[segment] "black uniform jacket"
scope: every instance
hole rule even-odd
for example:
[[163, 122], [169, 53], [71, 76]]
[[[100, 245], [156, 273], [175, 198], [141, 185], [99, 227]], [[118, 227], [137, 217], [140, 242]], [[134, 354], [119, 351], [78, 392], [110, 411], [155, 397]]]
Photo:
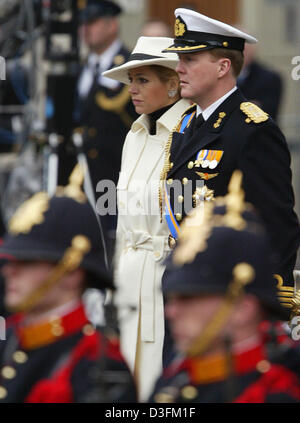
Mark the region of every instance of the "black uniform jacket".
[[[170, 153], [170, 169], [166, 176], [166, 185], [171, 207], [174, 213], [174, 220], [179, 224], [188, 211], [197, 203], [190, 197], [195, 194], [196, 186], [204, 183], [209, 189], [214, 191], [214, 197], [227, 195], [229, 181], [234, 171], [239, 168], [243, 174], [243, 185], [246, 201], [252, 203], [260, 214], [270, 236], [275, 262], [275, 273], [280, 274], [283, 278], [285, 285], [293, 285], [292, 273], [300, 240], [300, 231], [298, 219], [294, 211], [294, 195], [291, 182], [290, 155], [286, 141], [284, 136], [273, 120], [261, 111], [255, 111], [264, 121], [255, 124], [252, 106], [246, 105], [246, 109], [249, 113], [241, 110], [246, 101], [238, 89], [221, 104], [208, 120], [197, 127], [193, 118], [189, 127], [185, 129], [184, 133], [174, 132]], [[198, 155], [199, 161], [195, 161]]]

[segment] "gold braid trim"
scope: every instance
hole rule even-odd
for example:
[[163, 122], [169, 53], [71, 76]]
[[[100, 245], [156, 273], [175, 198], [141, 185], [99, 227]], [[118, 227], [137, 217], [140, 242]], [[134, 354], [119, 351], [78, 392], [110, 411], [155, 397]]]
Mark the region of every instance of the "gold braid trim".
[[297, 302], [296, 295], [294, 300], [294, 288], [289, 286], [284, 286], [283, 283], [283, 279], [279, 274], [275, 274], [274, 277], [278, 282], [278, 283], [276, 287], [278, 291], [277, 295], [280, 302], [283, 307], [293, 309], [292, 314], [296, 315], [295, 312], [296, 312], [298, 308], [300, 312], [299, 306], [297, 306]]
[[161, 172], [160, 178], [159, 191], [159, 196], [160, 218], [160, 223], [162, 223], [163, 209], [163, 200], [165, 193], [165, 185], [164, 183], [166, 179], [167, 175], [171, 168], [170, 157], [171, 144], [172, 145], [173, 134], [179, 130], [182, 122], [183, 117], [176, 125], [170, 133], [167, 141], [164, 148], [164, 156], [165, 154], [164, 166]]
[[107, 96], [102, 92], [97, 93], [95, 99], [98, 106], [105, 110], [113, 112], [118, 113], [126, 126], [130, 127], [133, 120], [125, 109], [125, 107], [128, 103], [131, 97], [127, 86], [124, 86], [119, 94], [111, 98]]
[[29, 296], [17, 306], [12, 310], [15, 312], [26, 312], [32, 309], [45, 295], [49, 290], [52, 287], [61, 280], [62, 277], [67, 273], [74, 271], [80, 264], [83, 259], [84, 255], [88, 253], [91, 248], [91, 244], [89, 240], [86, 236], [80, 235], [76, 235], [72, 240], [71, 246], [66, 251], [62, 259], [58, 264], [52, 271], [48, 278], [44, 282], [41, 286], [40, 286]]
[[191, 109], [195, 107], [195, 104], [193, 104], [184, 112], [179, 122], [178, 122], [170, 133], [167, 141], [164, 148], [164, 156], [165, 154], [164, 166], [161, 172], [160, 176], [159, 195], [160, 217], [160, 223], [162, 223], [163, 209], [163, 204], [165, 192], [165, 185], [164, 183], [166, 179], [168, 173], [171, 169], [170, 154], [172, 144], [173, 136], [174, 133], [179, 131], [180, 128], [183, 120], [186, 115], [188, 114]]
[[224, 302], [220, 308], [206, 327], [203, 332], [195, 341], [189, 349], [186, 356], [192, 357], [202, 355], [216, 338], [224, 326], [234, 305], [239, 298], [243, 295], [245, 286], [253, 281], [255, 277], [255, 272], [253, 267], [247, 263], [238, 263], [233, 270], [233, 279], [228, 288]]

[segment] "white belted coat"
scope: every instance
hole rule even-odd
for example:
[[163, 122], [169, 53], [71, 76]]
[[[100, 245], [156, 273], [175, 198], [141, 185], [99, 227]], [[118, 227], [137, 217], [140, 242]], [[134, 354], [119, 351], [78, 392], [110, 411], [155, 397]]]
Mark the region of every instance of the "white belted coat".
[[162, 370], [162, 353], [164, 333], [164, 314], [163, 299], [161, 291], [161, 281], [164, 269], [162, 263], [170, 250], [168, 243], [169, 230], [164, 217], [161, 224], [159, 205], [159, 190], [160, 176], [164, 162], [164, 149], [170, 133], [179, 121], [182, 114], [190, 105], [186, 100], [180, 100], [164, 113], [157, 121], [156, 135], [150, 135], [147, 115], [141, 115], [133, 124], [126, 138], [123, 149], [122, 166], [117, 188], [118, 208], [117, 242], [115, 264], [115, 273], [117, 289], [116, 302], [119, 308], [119, 318], [121, 337], [121, 347], [123, 354], [136, 378], [140, 400], [144, 402], [151, 393], [155, 382]]

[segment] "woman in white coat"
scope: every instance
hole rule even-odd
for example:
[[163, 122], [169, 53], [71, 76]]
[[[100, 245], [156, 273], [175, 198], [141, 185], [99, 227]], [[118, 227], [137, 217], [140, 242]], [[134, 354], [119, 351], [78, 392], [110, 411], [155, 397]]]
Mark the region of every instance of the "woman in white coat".
[[119, 309], [119, 319], [122, 351], [136, 379], [140, 401], [145, 401], [151, 393], [155, 383], [162, 370], [162, 354], [164, 334], [164, 310], [161, 289], [161, 281], [164, 268], [162, 263], [170, 250], [168, 239], [169, 231], [165, 219], [160, 217], [159, 194], [160, 178], [164, 163], [164, 150], [170, 134], [180, 119], [183, 112], [189, 107], [189, 103], [180, 99], [179, 80], [175, 70], [177, 59], [173, 54], [161, 52], [171, 43], [173, 39], [158, 37], [140, 37], [129, 59], [125, 64], [103, 73], [103, 75], [117, 80], [129, 85], [129, 89], [136, 112], [141, 115], [133, 124], [126, 138], [123, 150], [121, 170], [117, 188], [118, 208], [118, 220], [116, 244], [115, 271], [117, 291], [116, 302]]

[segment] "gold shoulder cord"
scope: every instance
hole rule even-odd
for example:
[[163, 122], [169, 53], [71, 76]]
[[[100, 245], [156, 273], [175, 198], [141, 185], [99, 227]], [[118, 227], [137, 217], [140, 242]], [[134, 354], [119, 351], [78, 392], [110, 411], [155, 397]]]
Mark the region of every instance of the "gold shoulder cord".
[[71, 246], [66, 251], [62, 259], [58, 264], [53, 270], [49, 276], [39, 288], [34, 291], [34, 293], [27, 298], [16, 307], [15, 306], [13, 312], [26, 312], [32, 309], [45, 295], [49, 289], [59, 282], [62, 277], [67, 273], [75, 270], [80, 264], [83, 259], [84, 255], [88, 253], [91, 248], [91, 244], [88, 238], [82, 235], [76, 235], [72, 240]]
[[164, 148], [164, 156], [165, 154], [164, 166], [161, 172], [160, 178], [159, 191], [159, 195], [160, 217], [160, 223], [162, 223], [163, 209], [163, 200], [165, 193], [165, 185], [164, 183], [166, 179], [166, 177], [171, 168], [170, 157], [170, 152], [172, 143], [173, 135], [173, 134], [179, 130], [183, 119], [182, 117], [180, 120], [173, 129], [170, 133], [167, 141]]
[[127, 112], [125, 107], [128, 103], [130, 99], [130, 94], [127, 86], [124, 86], [119, 94], [111, 98], [107, 96], [102, 92], [96, 93], [96, 102], [98, 106], [105, 110], [113, 112], [119, 114], [125, 125], [129, 127], [131, 126], [133, 120]]
[[228, 288], [224, 302], [220, 308], [204, 330], [204, 331], [195, 341], [188, 351], [187, 356], [192, 357], [199, 356], [205, 352], [209, 347], [214, 339], [217, 337], [229, 316], [236, 301], [243, 295], [245, 286], [253, 281], [255, 277], [255, 272], [253, 267], [247, 263], [238, 263], [233, 270], [233, 279]]

